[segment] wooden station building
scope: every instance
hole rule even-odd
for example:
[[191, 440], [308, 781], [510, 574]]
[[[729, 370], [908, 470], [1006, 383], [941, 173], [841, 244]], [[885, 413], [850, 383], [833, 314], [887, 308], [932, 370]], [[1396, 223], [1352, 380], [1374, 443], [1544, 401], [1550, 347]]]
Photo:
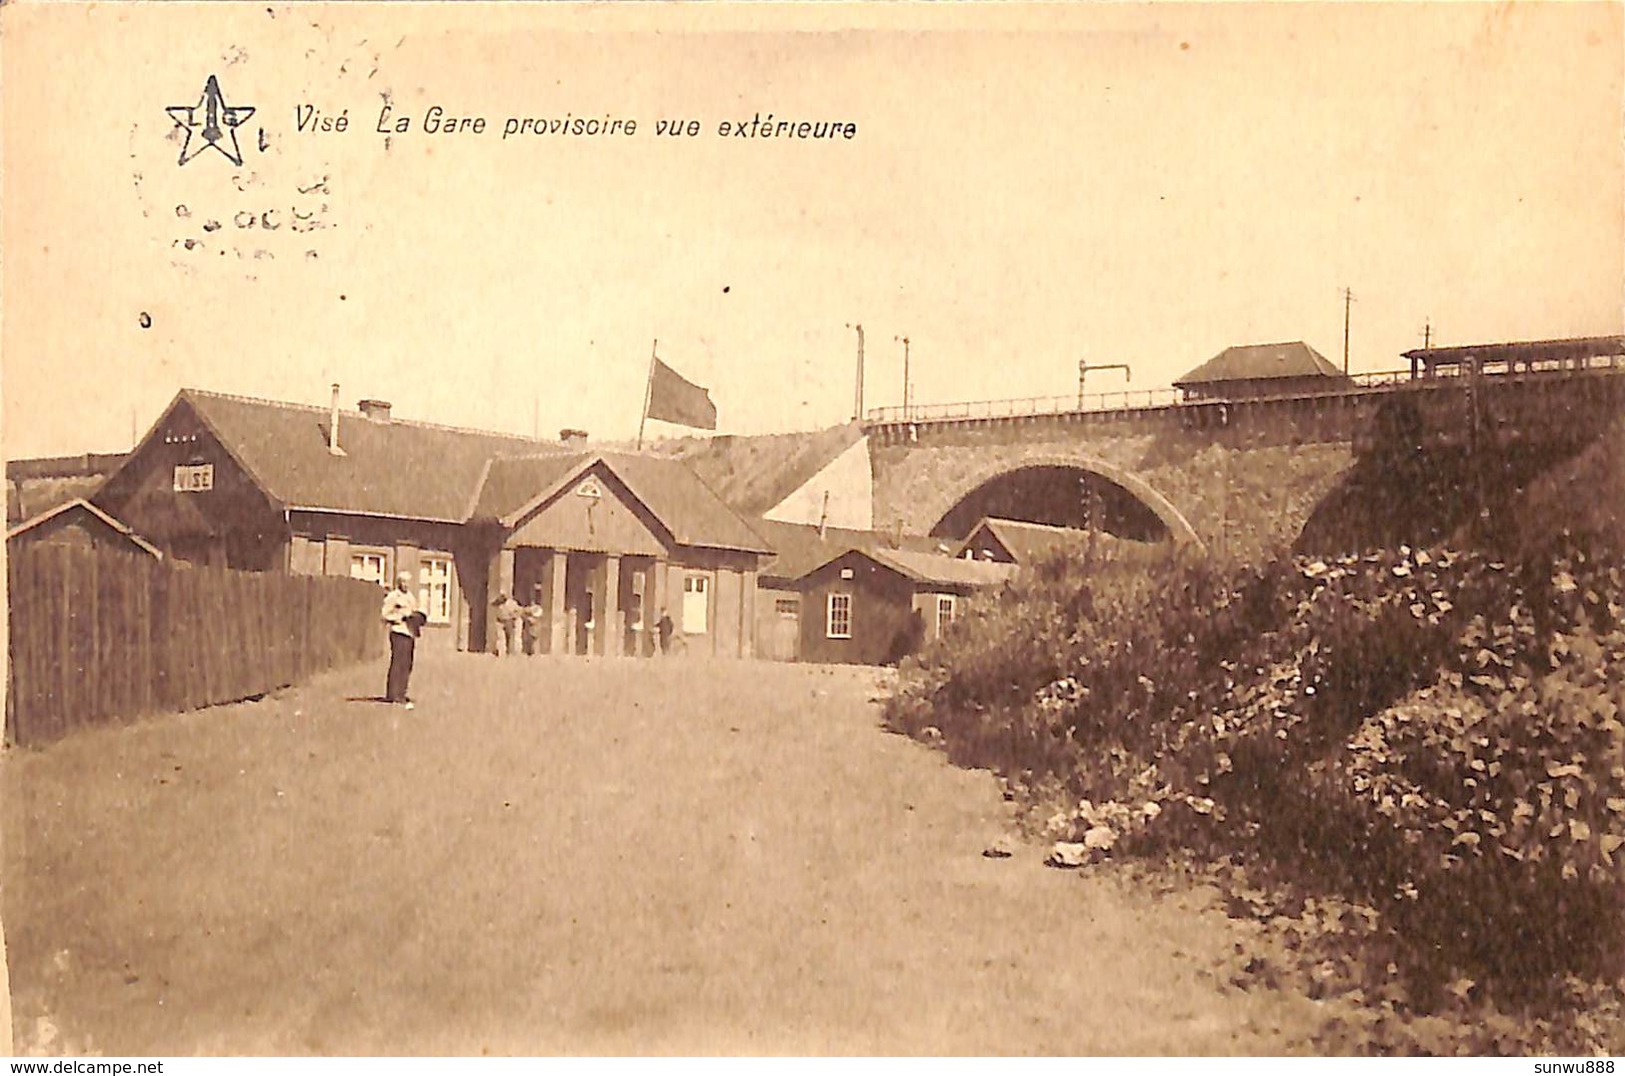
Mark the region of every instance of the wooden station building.
[[665, 606], [687, 654], [747, 657], [753, 650], [757, 567], [770, 547], [681, 461], [582, 450], [579, 446], [396, 420], [385, 402], [365, 399], [356, 411], [339, 410], [336, 387], [329, 409], [183, 389], [93, 498], [98, 506], [177, 560], [251, 570], [351, 576], [387, 585], [400, 572], [415, 578], [432, 635], [472, 651], [493, 648], [492, 603], [501, 594], [544, 609], [543, 649], [558, 653], [652, 653], [654, 624]]

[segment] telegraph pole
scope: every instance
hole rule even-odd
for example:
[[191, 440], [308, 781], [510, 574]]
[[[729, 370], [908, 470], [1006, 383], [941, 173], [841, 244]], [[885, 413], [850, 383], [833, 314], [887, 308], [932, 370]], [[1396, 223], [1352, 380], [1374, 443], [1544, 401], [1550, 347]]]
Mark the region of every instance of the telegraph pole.
[[857, 336], [857, 357], [853, 420], [860, 423], [863, 418], [863, 406], [865, 346], [864, 331], [861, 323], [856, 324], [848, 323], [846, 327], [855, 329]]
[[905, 421], [909, 418], [910, 400], [910, 339], [906, 336], [893, 337], [902, 343], [904, 349], [903, 372], [903, 417]]
[[1350, 322], [1350, 310], [1353, 299], [1351, 290], [1346, 287], [1343, 289], [1345, 304], [1344, 331], [1343, 362], [1343, 373], [1345, 377], [1349, 374], [1350, 364], [1349, 356]]

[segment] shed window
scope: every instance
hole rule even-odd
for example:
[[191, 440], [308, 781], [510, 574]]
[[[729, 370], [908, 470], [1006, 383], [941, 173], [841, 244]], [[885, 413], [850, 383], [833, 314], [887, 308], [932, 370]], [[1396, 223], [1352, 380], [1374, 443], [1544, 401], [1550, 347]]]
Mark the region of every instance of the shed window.
[[828, 594], [826, 636], [832, 639], [851, 639], [852, 595], [843, 593]]
[[799, 614], [799, 600], [795, 598], [780, 598], [775, 600], [775, 611], [779, 616], [794, 617]]
[[956, 611], [956, 599], [954, 595], [938, 595], [936, 603], [936, 632], [939, 637], [954, 619]]

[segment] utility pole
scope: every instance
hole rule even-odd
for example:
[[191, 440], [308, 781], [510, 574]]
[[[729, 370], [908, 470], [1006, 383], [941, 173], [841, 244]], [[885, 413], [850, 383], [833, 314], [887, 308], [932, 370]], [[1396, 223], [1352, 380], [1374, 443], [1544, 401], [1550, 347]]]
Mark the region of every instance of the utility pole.
[[907, 422], [910, 411], [910, 339], [906, 336], [898, 336], [893, 339], [902, 342], [904, 349], [903, 372], [903, 418]]
[[1345, 308], [1344, 327], [1343, 372], [1345, 377], [1349, 374], [1350, 364], [1349, 356], [1350, 320], [1350, 310], [1353, 299], [1351, 290], [1345, 286], [1344, 290]]
[[[1431, 325], [1430, 321], [1425, 321], [1423, 339], [1423, 352], [1429, 351], [1431, 347]], [[1410, 361], [1411, 365], [1410, 374], [1412, 381], [1416, 380], [1418, 376], [1418, 357], [1413, 355]], [[1422, 355], [1421, 360], [1424, 366], [1424, 375], [1431, 376], [1432, 370], [1431, 361]]]
[[855, 329], [857, 336], [857, 360], [853, 418], [854, 422], [861, 422], [863, 418], [863, 407], [865, 346], [864, 331], [861, 324], [847, 323], [847, 327]]
[[1078, 366], [1078, 408], [1080, 412], [1084, 409], [1085, 395], [1085, 379], [1087, 372], [1119, 369], [1125, 372], [1125, 381], [1131, 381], [1131, 373], [1129, 365], [1125, 363], [1091, 364], [1084, 360], [1080, 360]]

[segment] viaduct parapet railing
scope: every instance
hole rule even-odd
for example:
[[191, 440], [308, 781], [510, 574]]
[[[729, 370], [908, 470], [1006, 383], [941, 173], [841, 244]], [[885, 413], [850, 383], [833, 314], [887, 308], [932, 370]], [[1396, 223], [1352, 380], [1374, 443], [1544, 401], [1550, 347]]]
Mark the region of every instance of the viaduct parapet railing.
[[[1360, 373], [1318, 392], [1226, 398], [1213, 395], [1185, 396], [1179, 389], [1165, 388], [965, 402], [879, 407], [866, 412], [864, 424], [867, 429], [929, 424], [979, 423], [1053, 416], [1098, 416], [1106, 418], [1228, 405], [1255, 406], [1321, 400], [1357, 400], [1381, 393], [1460, 388], [1473, 377], [1463, 369], [1451, 367], [1420, 376], [1407, 369]], [[1573, 360], [1551, 360], [1517, 364], [1519, 369], [1500, 372], [1483, 372], [1477, 376], [1485, 383], [1504, 384], [1559, 381], [1589, 375], [1625, 374], [1625, 362], [1619, 355]]]

